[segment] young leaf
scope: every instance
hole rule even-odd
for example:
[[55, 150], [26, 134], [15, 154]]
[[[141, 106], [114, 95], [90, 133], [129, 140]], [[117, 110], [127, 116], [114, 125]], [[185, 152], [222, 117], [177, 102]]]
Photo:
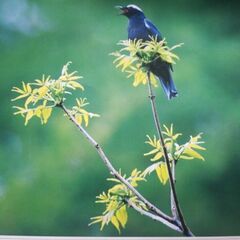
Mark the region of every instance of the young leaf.
[[150, 175], [153, 171], [155, 171], [157, 167], [158, 167], [161, 162], [156, 162], [158, 163], [155, 163], [151, 165], [144, 170], [142, 174], [143, 177], [146, 177], [146, 175]]
[[46, 124], [48, 120], [51, 115], [52, 111], [52, 108], [48, 107], [49, 108], [43, 108], [42, 111], [43, 123]]
[[196, 158], [202, 160], [204, 160], [203, 156], [198, 153], [192, 149], [190, 148], [186, 148], [183, 153], [184, 154], [188, 155], [190, 157]]
[[89, 117], [88, 113], [86, 113], [82, 116], [84, 117], [85, 125], [87, 128], [89, 121]]
[[154, 154], [158, 152], [160, 150], [158, 149], [153, 149], [153, 150], [149, 152], [144, 154], [144, 156], [146, 156]]
[[48, 91], [48, 87], [47, 86], [43, 86], [38, 89], [39, 98], [43, 98], [46, 94]]
[[33, 110], [29, 110], [26, 115], [25, 120], [25, 127], [27, 125], [29, 120], [34, 116], [34, 111]]
[[168, 174], [166, 163], [163, 163], [163, 162], [156, 168], [156, 172], [158, 177], [161, 182], [165, 185], [169, 177]]
[[80, 126], [82, 123], [82, 121], [83, 119], [81, 114], [76, 114], [75, 117], [75, 119]]
[[151, 160], [152, 161], [156, 161], [162, 158], [163, 157], [163, 153], [162, 152], [158, 152]]
[[68, 84], [75, 88], [80, 88], [78, 89], [84, 90], [84, 87], [79, 83], [75, 81], [70, 81]]
[[127, 210], [126, 209], [126, 205], [125, 205], [119, 209], [116, 213], [116, 216], [118, 220], [121, 224], [123, 228], [124, 228], [127, 222], [128, 218]]
[[120, 230], [119, 223], [117, 217], [116, 217], [113, 215], [111, 219], [111, 222], [118, 231], [120, 234]]

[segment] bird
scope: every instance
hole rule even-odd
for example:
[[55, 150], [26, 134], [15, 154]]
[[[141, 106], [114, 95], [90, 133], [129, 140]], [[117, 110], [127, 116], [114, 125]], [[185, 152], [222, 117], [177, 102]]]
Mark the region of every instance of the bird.
[[[142, 9], [136, 5], [132, 4], [125, 6], [117, 6], [115, 7], [121, 10], [120, 15], [125, 15], [128, 19], [128, 40], [136, 40], [149, 41], [153, 38], [157, 38], [157, 41], [162, 41], [163, 39], [161, 34], [157, 27], [146, 17]], [[164, 91], [167, 96], [169, 100], [178, 95], [171, 73], [173, 69], [171, 64], [158, 58], [149, 64], [149, 71], [155, 75], [159, 79]]]

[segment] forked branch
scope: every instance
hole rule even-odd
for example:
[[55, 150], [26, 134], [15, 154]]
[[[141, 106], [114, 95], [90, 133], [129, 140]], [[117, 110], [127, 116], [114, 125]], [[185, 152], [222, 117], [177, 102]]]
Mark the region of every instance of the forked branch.
[[[89, 133], [83, 128], [83, 123], [87, 126], [90, 117], [98, 117], [99, 115], [87, 111], [85, 107], [88, 103], [85, 98], [80, 98], [76, 99], [76, 105], [69, 109], [66, 108], [64, 104], [65, 95], [71, 93], [71, 90], [79, 89], [84, 90], [83, 86], [77, 82], [81, 77], [75, 74], [77, 72], [68, 73], [69, 62], [63, 68], [60, 77], [55, 80], [50, 77], [43, 76], [41, 80], [37, 79], [32, 83], [22, 83], [22, 88], [15, 87], [11, 89], [19, 95], [12, 100], [26, 99], [23, 106], [15, 106], [16, 110], [15, 114], [19, 114], [25, 118], [25, 126], [31, 118], [36, 117], [40, 119], [42, 124], [46, 124], [52, 113], [53, 107], [58, 107], [64, 111], [67, 116], [81, 132], [88, 141], [96, 150], [111, 175], [115, 177], [113, 180], [121, 183], [108, 190], [107, 196], [105, 193], [99, 195], [97, 198], [103, 200], [98, 202], [106, 203], [108, 211], [103, 212], [103, 215], [92, 218], [94, 220], [91, 224], [101, 221], [101, 228], [110, 222], [119, 230], [119, 222], [123, 228], [127, 221], [126, 205], [136, 210], [137, 212], [161, 223], [176, 231], [180, 232], [186, 236], [193, 236], [185, 222], [180, 208], [175, 187], [175, 166], [174, 162], [170, 162], [165, 144], [156, 107], [155, 98], [151, 85], [157, 82], [150, 82], [150, 73], [147, 74], [147, 79], [144, 71], [138, 69], [134, 73], [136, 82], [145, 84], [148, 80], [149, 94], [153, 115], [158, 135], [159, 143], [155, 136], [154, 139], [158, 146], [160, 141], [162, 146], [161, 153], [164, 157], [168, 173], [164, 169], [164, 174], [166, 178], [169, 176], [170, 187], [171, 191], [171, 202], [172, 216], [167, 215], [149, 201], [136, 190], [137, 181], [146, 180], [138, 175], [142, 171], [133, 170], [130, 177], [126, 178], [114, 168], [111, 162], [101, 147]], [[179, 149], [175, 159], [178, 159], [182, 153], [189, 159], [197, 158], [203, 160], [205, 159], [193, 149], [206, 150], [198, 144], [204, 143], [199, 141], [200, 134], [195, 137], [190, 137], [190, 141], [183, 145], [178, 145]], [[126, 67], [126, 63], [129, 64], [129, 57], [120, 55], [120, 66], [124, 65], [124, 70]], [[159, 146], [149, 153], [159, 154]], [[124, 211], [121, 204], [124, 204]], [[124, 188], [124, 194], [121, 192]], [[113, 202], [116, 206], [111, 205]], [[181, 135], [177, 133], [175, 136]]]
[[179, 232], [183, 232], [180, 226], [179, 225], [178, 221], [169, 216], [164, 213], [158, 208], [151, 203], [140, 194], [125, 178], [121, 176], [118, 172], [113, 166], [101, 147], [89, 134], [80, 124], [78, 124], [74, 117], [71, 113], [65, 106], [62, 102], [59, 106], [65, 113], [74, 124], [80, 131], [92, 146], [95, 148], [105, 165], [108, 169], [111, 175], [112, 175], [117, 179], [121, 181], [134, 195], [138, 197], [138, 199], [142, 201], [149, 210], [149, 212], [143, 210], [131, 203], [130, 206], [140, 213], [162, 223], [166, 225], [170, 228]]
[[148, 85], [149, 97], [151, 104], [152, 111], [155, 125], [157, 132], [162, 148], [165, 162], [167, 167], [169, 178], [172, 199], [171, 200], [171, 207], [173, 212], [173, 216], [177, 218], [177, 220], [179, 220], [184, 235], [189, 236], [193, 236], [192, 232], [190, 230], [186, 224], [181, 210], [176, 191], [175, 187], [175, 183], [173, 177], [171, 166], [163, 136], [160, 122], [157, 110], [156, 105], [155, 99], [156, 97], [153, 92], [150, 76], [150, 72], [148, 71], [147, 75], [148, 79]]

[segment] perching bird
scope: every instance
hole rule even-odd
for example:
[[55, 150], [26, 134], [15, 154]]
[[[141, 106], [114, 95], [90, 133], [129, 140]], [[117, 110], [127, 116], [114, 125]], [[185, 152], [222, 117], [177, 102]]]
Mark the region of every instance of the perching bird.
[[[140, 40], [146, 41], [151, 40], [150, 37], [157, 37], [158, 42], [162, 40], [161, 34], [151, 21], [146, 18], [142, 10], [137, 6], [132, 4], [127, 6], [115, 6], [121, 10], [120, 14], [125, 16], [129, 19], [128, 28], [128, 38], [131, 40]], [[149, 69], [160, 81], [165, 93], [170, 100], [173, 97], [177, 96], [177, 91], [172, 78], [171, 73], [172, 68], [171, 64], [163, 61], [159, 58], [150, 64]]]

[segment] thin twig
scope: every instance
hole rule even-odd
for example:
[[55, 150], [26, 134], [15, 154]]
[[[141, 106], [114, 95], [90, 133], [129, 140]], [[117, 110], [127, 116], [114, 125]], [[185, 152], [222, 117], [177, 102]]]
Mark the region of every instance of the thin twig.
[[113, 166], [105, 154], [102, 148], [101, 147], [89, 134], [80, 124], [78, 124], [74, 117], [70, 112], [65, 106], [62, 102], [59, 106], [66, 114], [69, 118], [81, 132], [92, 146], [95, 148], [101, 158], [108, 169], [111, 175], [112, 175], [117, 179], [121, 181], [129, 190], [131, 190], [134, 195], [138, 197], [138, 199], [142, 201], [149, 210], [149, 214], [151, 214], [151, 216], [156, 216], [155, 220], [159, 221], [171, 228], [183, 232], [180, 229], [179, 222], [174, 219], [170, 217], [164, 213], [162, 211], [152, 204], [139, 193], [125, 178], [121, 176], [118, 172]]
[[178, 219], [180, 222], [182, 227], [183, 233], [186, 236], [193, 236], [193, 235], [188, 227], [185, 222], [180, 206], [175, 188], [175, 186], [172, 174], [170, 162], [167, 151], [162, 133], [161, 127], [155, 101], [155, 95], [154, 95], [150, 78], [150, 74], [149, 70], [147, 74], [148, 80], [148, 84], [149, 96], [151, 104], [153, 116], [158, 136], [162, 146], [165, 163], [166, 163], [169, 177], [170, 186], [172, 193], [173, 198], [175, 205]]
[[131, 208], [135, 209], [138, 212], [142, 215], [144, 215], [156, 221], [159, 221], [163, 223], [169, 227], [170, 228], [174, 230], [182, 233], [182, 231], [180, 227], [175, 224], [170, 223], [163, 219], [158, 216], [155, 215], [149, 212], [144, 210], [141, 208], [140, 208], [134, 204], [134, 203], [129, 200], [125, 200]]

